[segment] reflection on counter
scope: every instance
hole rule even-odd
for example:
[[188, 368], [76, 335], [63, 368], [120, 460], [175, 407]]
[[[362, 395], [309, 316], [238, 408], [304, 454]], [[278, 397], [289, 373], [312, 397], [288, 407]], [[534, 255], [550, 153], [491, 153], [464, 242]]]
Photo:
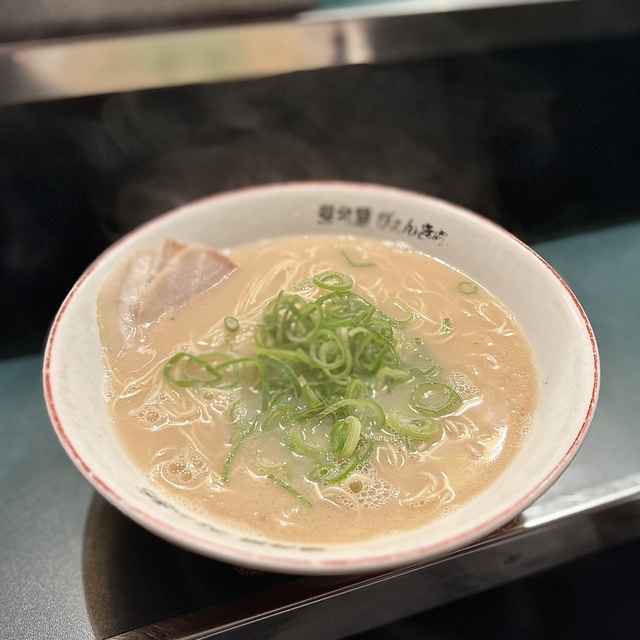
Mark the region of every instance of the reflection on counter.
[[[84, 536], [82, 567], [83, 581], [87, 612], [95, 635], [99, 640], [153, 623], [215, 605], [235, 600], [294, 579], [290, 576], [249, 571], [190, 553], [164, 541], [145, 530], [123, 515], [99, 495], [95, 493], [87, 519]], [[218, 621], [211, 619], [212, 627]]]

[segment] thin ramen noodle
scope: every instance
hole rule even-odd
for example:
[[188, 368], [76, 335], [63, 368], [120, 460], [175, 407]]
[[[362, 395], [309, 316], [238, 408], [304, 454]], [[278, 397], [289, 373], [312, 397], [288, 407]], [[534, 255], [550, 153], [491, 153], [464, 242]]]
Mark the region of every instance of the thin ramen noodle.
[[512, 314], [484, 289], [451, 267], [402, 245], [349, 237], [304, 236], [241, 246], [228, 252], [228, 273], [214, 286], [149, 323], [138, 325], [123, 348], [114, 348], [114, 328], [100, 315], [110, 389], [110, 407], [116, 432], [132, 462], [165, 493], [200, 514], [250, 534], [284, 542], [307, 544], [352, 542], [414, 529], [461, 506], [486, 488], [510, 464], [526, 436], [536, 401], [537, 379], [531, 349]]

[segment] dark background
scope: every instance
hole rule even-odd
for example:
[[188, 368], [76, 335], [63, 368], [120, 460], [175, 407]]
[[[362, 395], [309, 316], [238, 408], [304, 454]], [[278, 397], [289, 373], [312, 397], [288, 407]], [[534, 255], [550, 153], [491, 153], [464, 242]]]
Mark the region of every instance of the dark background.
[[640, 562], [640, 545], [635, 541], [599, 553], [581, 560], [538, 575], [487, 591], [369, 632], [352, 636], [350, 640], [597, 640], [637, 640], [640, 636], [640, 606], [637, 599], [640, 588], [640, 575], [637, 570]]
[[640, 105], [640, 38], [633, 37], [513, 50], [488, 55], [455, 57], [382, 66], [357, 66], [298, 73], [255, 81], [142, 92], [0, 108], [0, 297], [10, 310], [0, 315], [0, 357], [40, 351], [55, 311], [79, 274], [107, 244], [145, 220], [202, 195], [259, 183], [311, 179], [342, 179], [390, 184], [442, 197], [495, 219], [528, 243], [623, 221], [637, 215], [640, 177], [638, 112]]

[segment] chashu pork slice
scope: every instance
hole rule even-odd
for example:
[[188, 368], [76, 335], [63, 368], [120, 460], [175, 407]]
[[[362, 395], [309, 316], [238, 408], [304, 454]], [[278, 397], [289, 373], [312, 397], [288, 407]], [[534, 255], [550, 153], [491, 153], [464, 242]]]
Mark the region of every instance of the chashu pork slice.
[[151, 249], [142, 249], [135, 252], [112, 272], [100, 289], [98, 297], [98, 317], [103, 345], [110, 357], [116, 357], [135, 337], [138, 323], [137, 316], [140, 298], [151, 280], [157, 253]]
[[187, 245], [168, 239], [160, 253], [150, 249], [141, 249], [135, 252], [107, 278], [98, 295], [98, 314], [102, 340], [109, 357], [115, 357], [132, 343], [140, 329], [149, 325], [167, 313], [175, 310], [218, 284], [236, 270], [236, 265], [226, 257], [206, 246], [195, 244]]
[[236, 269], [236, 265], [225, 256], [203, 245], [189, 244], [171, 253], [169, 258], [163, 261], [141, 297], [137, 316], [139, 324], [147, 325], [157, 320], [165, 314], [178, 308], [215, 286], [225, 279]]

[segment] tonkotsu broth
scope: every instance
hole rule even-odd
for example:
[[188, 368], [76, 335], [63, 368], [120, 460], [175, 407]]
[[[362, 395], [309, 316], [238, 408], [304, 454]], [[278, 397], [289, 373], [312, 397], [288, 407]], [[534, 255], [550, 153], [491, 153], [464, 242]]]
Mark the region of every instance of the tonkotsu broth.
[[[110, 381], [110, 406], [116, 431], [133, 463], [165, 492], [206, 517], [224, 521], [236, 529], [280, 541], [306, 544], [351, 542], [414, 529], [454, 509], [486, 489], [513, 459], [524, 438], [536, 404], [537, 380], [531, 349], [515, 320], [499, 301], [454, 269], [405, 246], [349, 237], [310, 236], [281, 239], [238, 247], [227, 254], [239, 268], [216, 287], [138, 333], [132, 346], [120, 354], [105, 354]], [[355, 280], [354, 291], [393, 317], [405, 317], [407, 305], [414, 316], [403, 330], [410, 339], [421, 337], [430, 356], [442, 370], [438, 377], [454, 388], [463, 401], [453, 414], [439, 419], [440, 431], [435, 440], [411, 441], [414, 451], [394, 442], [375, 443], [369, 462], [341, 485], [323, 487], [304, 478], [310, 463], [295, 456], [276, 472], [312, 504], [311, 508], [266, 477], [265, 464], [275, 465], [282, 451], [263, 433], [247, 438], [229, 466], [229, 482], [221, 482], [221, 473], [234, 446], [229, 440], [234, 429], [228, 414], [238, 398], [237, 392], [210, 388], [176, 388], [163, 379], [163, 366], [173, 354], [183, 351], [194, 354], [233, 349], [238, 355], [249, 355], [254, 347], [253, 334], [267, 303], [282, 291], [313, 299], [321, 295], [311, 281], [313, 276], [328, 269], [346, 274]], [[226, 316], [239, 319], [239, 331], [230, 333], [224, 326]], [[387, 400], [382, 393], [376, 399], [383, 407]]]

